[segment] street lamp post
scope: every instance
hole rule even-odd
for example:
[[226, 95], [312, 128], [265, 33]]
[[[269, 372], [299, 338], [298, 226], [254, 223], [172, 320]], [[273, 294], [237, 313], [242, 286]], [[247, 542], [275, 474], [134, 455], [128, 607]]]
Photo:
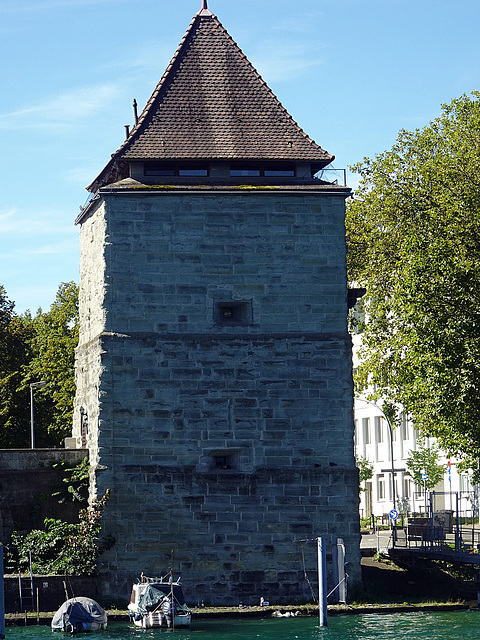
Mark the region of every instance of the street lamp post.
[[30, 413], [31, 421], [30, 419], [31, 425], [31, 449], [35, 449], [34, 432], [34, 419], [33, 396], [33, 389], [41, 388], [47, 385], [46, 381], [37, 381], [39, 382], [30, 383]]

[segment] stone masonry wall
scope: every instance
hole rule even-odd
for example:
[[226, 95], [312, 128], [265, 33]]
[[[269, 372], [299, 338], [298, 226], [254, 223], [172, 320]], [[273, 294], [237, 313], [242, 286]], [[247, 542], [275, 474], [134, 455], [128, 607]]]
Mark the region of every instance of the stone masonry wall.
[[[105, 202], [94, 211], [85, 233], [91, 234], [90, 253], [105, 256], [104, 298], [98, 295], [88, 313], [105, 319], [105, 329], [95, 337], [85, 331], [77, 352], [77, 415], [80, 405], [88, 411], [90, 459], [95, 460], [96, 492], [113, 491], [104, 516], [105, 532], [116, 537], [116, 545], [99, 560], [103, 593], [129, 594], [131, 583], [141, 572], [159, 574], [172, 566], [181, 572], [188, 596], [216, 604], [237, 604], [263, 596], [278, 603], [312, 598], [304, 577], [299, 540], [325, 536], [331, 545], [338, 536], [344, 539], [352, 582], [359, 579], [358, 477], [353, 456], [353, 397], [350, 338], [346, 331], [346, 284], [343, 198], [320, 194], [237, 193], [233, 194], [131, 193], [103, 195]], [[237, 304], [241, 312], [239, 322], [223, 322], [219, 309]], [[82, 260], [81, 279], [94, 284], [96, 276], [89, 275], [95, 261]], [[316, 574], [316, 552], [307, 557], [307, 569]], [[73, 435], [79, 438], [78, 417]], [[96, 217], [106, 220], [105, 230]]]
[[78, 509], [84, 506], [77, 503], [71, 506], [58, 504], [58, 499], [52, 497], [52, 493], [61, 489], [64, 476], [61, 471], [52, 468], [52, 463], [62, 461], [72, 465], [77, 464], [87, 455], [88, 451], [81, 451], [58, 449], [50, 449], [36, 450], [0, 450], [0, 542], [5, 544], [9, 542], [12, 531], [23, 533], [35, 528], [43, 528], [43, 522], [46, 517], [55, 517], [74, 522], [78, 521]]

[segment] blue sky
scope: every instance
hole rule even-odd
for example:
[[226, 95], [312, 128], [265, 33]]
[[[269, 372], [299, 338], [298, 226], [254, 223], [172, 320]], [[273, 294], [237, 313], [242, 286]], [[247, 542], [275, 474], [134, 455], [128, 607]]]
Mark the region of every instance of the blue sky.
[[[59, 283], [78, 279], [79, 245], [74, 220], [88, 196], [85, 187], [97, 174], [124, 139], [124, 125], [133, 122], [132, 100], [136, 98], [141, 110], [176, 49], [194, 14], [200, 9], [201, 0], [0, 0], [0, 75], [2, 99], [0, 103], [1, 194], [0, 203], [0, 280], [18, 312], [50, 308]], [[327, 151], [336, 155], [334, 166], [339, 170], [391, 147], [401, 129], [421, 128], [438, 115], [442, 104], [480, 87], [480, 0], [412, 0], [209, 0], [208, 4], [299, 125]], [[356, 176], [349, 175], [350, 186], [356, 186]]]

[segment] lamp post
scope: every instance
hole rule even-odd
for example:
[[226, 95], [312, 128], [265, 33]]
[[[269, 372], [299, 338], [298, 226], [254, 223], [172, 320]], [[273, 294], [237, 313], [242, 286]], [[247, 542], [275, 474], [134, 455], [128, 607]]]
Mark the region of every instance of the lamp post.
[[31, 425], [31, 449], [35, 449], [34, 434], [34, 420], [33, 397], [33, 389], [41, 388], [47, 385], [46, 381], [37, 381], [39, 382], [30, 383], [30, 403]]

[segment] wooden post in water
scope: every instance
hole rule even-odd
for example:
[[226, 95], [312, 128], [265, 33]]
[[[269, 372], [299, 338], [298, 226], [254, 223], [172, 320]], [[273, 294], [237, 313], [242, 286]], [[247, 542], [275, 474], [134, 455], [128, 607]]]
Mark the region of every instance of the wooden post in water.
[[327, 590], [326, 567], [326, 548], [325, 539], [318, 537], [317, 540], [318, 566], [319, 599], [319, 622], [320, 626], [324, 627], [328, 626], [327, 617]]
[[5, 617], [4, 594], [4, 574], [3, 551], [3, 546], [0, 542], [0, 639], [3, 640], [5, 639]]

